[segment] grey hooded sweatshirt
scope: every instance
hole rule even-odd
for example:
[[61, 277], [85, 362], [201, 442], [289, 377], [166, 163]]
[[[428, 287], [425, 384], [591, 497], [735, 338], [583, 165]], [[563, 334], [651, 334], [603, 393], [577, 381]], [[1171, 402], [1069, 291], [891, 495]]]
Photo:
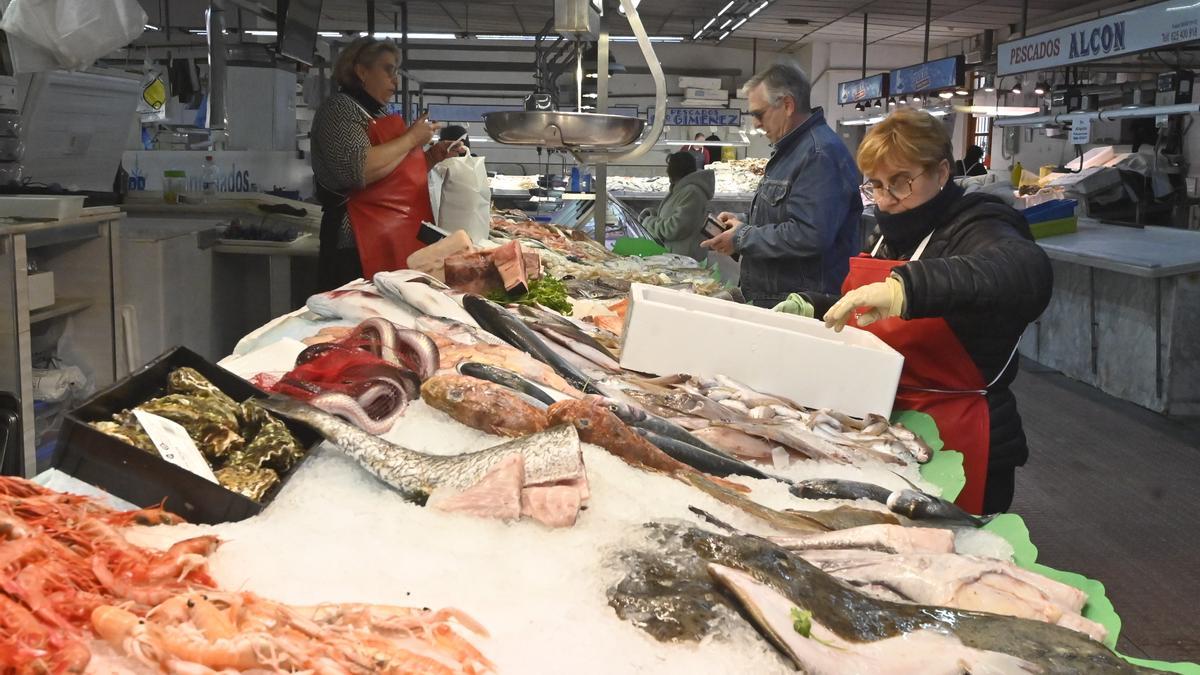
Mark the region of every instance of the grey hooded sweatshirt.
[[706, 250], [700, 247], [700, 242], [706, 238], [702, 230], [705, 223], [708, 202], [713, 198], [715, 191], [715, 173], [711, 170], [700, 170], [686, 176], [678, 181], [658, 208], [652, 209], [650, 214], [640, 224], [672, 253], [689, 256], [702, 261], [706, 259]]

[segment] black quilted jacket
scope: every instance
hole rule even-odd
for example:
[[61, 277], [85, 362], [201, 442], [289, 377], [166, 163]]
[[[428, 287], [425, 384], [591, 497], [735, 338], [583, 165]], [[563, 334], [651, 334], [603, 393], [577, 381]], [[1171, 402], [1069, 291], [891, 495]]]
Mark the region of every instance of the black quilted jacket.
[[[1029, 453], [1014, 397], [1009, 388], [1018, 371], [1017, 357], [1009, 358], [1027, 325], [1037, 319], [1048, 304], [1052, 290], [1052, 269], [1047, 255], [1033, 240], [1026, 222], [1019, 213], [995, 197], [976, 193], [964, 196], [955, 201], [939, 221], [930, 225], [935, 232], [920, 259], [897, 268], [895, 274], [902, 279], [906, 293], [905, 319], [941, 317], [945, 319], [981, 372], [984, 382], [996, 382], [987, 390], [991, 419], [991, 446], [989, 463], [993, 468], [1023, 465]], [[891, 259], [908, 259], [929, 230], [913, 233], [913, 239], [897, 243], [886, 240], [877, 257]], [[821, 317], [838, 297], [809, 293], [817, 317]], [[877, 230], [866, 250], [872, 249], [879, 234]]]

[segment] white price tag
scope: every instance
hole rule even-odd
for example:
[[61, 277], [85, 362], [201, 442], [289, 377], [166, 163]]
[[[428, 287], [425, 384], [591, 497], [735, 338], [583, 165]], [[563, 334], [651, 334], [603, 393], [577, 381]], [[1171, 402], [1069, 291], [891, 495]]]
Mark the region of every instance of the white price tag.
[[1074, 119], [1071, 126], [1070, 137], [1071, 143], [1075, 145], [1083, 145], [1091, 142], [1091, 119]]
[[216, 476], [193, 441], [182, 426], [175, 422], [142, 410], [134, 409], [133, 413], [148, 435], [162, 458], [214, 483], [218, 483]]

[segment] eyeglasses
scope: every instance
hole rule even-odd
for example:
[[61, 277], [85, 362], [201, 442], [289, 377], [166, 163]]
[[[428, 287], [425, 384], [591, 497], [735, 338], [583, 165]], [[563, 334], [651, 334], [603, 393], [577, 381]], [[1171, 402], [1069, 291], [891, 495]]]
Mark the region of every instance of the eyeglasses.
[[781, 95], [781, 97], [767, 106], [767, 107], [757, 111], [751, 110], [747, 112], [756, 120], [761, 123], [765, 115], [769, 110], [778, 106], [782, 102], [783, 98]]
[[897, 183], [890, 186], [876, 185], [872, 182], [868, 181], [860, 186], [860, 191], [865, 198], [873, 203], [876, 202], [877, 194], [882, 191], [886, 191], [895, 201], [903, 201], [912, 195], [913, 191], [912, 185], [917, 179], [926, 174], [930, 170], [926, 169], [920, 173], [907, 179], [902, 179]]

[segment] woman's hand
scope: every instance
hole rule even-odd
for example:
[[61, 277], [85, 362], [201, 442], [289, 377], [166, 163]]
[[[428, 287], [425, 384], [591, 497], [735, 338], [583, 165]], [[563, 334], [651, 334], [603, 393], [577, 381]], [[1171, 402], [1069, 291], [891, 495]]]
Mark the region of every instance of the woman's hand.
[[839, 333], [847, 324], [857, 308], [862, 308], [866, 310], [858, 317], [857, 324], [861, 328], [883, 319], [900, 316], [903, 311], [906, 298], [903, 284], [897, 277], [889, 276], [885, 281], [865, 285], [851, 291], [842, 297], [823, 317], [826, 326]]
[[412, 143], [412, 147], [423, 147], [431, 142], [436, 131], [440, 129], [440, 125], [429, 121], [426, 114], [422, 114], [405, 133], [404, 135], [410, 139]]

